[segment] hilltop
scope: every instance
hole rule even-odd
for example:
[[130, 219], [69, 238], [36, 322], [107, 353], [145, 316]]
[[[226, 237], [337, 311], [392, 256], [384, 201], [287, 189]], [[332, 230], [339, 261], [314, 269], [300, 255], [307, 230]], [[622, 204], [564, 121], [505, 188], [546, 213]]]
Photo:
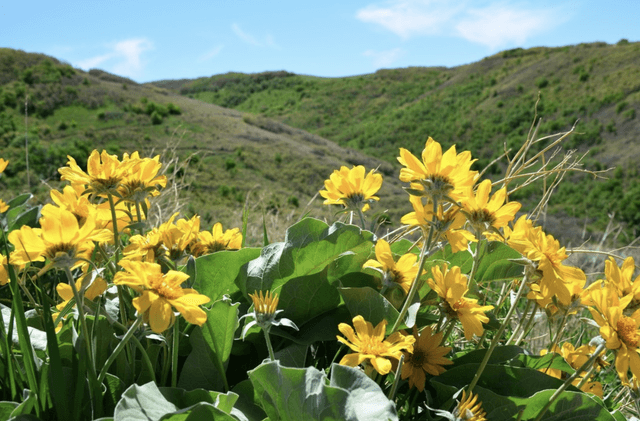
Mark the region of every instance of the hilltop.
[[[590, 151], [584, 162], [586, 168], [594, 170], [614, 168], [606, 182], [577, 175], [563, 184], [550, 203], [550, 212], [560, 219], [572, 218], [590, 229], [604, 230], [611, 214], [626, 227], [627, 241], [636, 237], [640, 219], [640, 176], [638, 172], [640, 121], [636, 116], [640, 105], [640, 44], [622, 40], [616, 44], [595, 43], [553, 48], [516, 49], [505, 51], [468, 65], [451, 68], [438, 67], [424, 68], [384, 69], [371, 74], [341, 78], [326, 78], [298, 75], [284, 71], [250, 74], [232, 73], [191, 80], [154, 82], [155, 86], [164, 87], [188, 97], [273, 119], [335, 141], [342, 146], [354, 148], [393, 164], [400, 146], [419, 153], [429, 135], [447, 147], [455, 143], [459, 150], [468, 149], [478, 158], [477, 169], [483, 168], [506, 147], [514, 152], [526, 137], [534, 119], [535, 103], [541, 123], [538, 132], [541, 136], [569, 130], [575, 123], [576, 131], [565, 144], [582, 152]], [[515, 199], [523, 200], [539, 193], [539, 186], [523, 190]], [[497, 178], [505, 166], [493, 165], [487, 173]]]
[[[182, 183], [176, 193], [182, 199], [184, 215], [201, 214], [203, 230], [219, 220], [226, 227], [241, 226], [242, 210], [246, 203], [250, 213], [250, 244], [261, 244], [263, 214], [270, 235], [283, 235], [282, 225], [292, 223], [304, 214], [332, 219], [335, 210], [322, 205], [322, 199], [312, 200], [332, 171], [343, 165], [363, 164], [368, 168], [378, 167], [387, 180], [380, 194], [385, 204], [375, 208], [379, 212], [391, 208], [390, 216], [397, 221], [402, 213], [410, 210], [396, 173], [397, 169], [388, 163], [306, 132], [274, 121], [181, 96], [159, 87], [140, 85], [130, 80], [98, 70], [83, 72], [48, 56], [0, 48], [0, 141], [2, 145], [2, 157], [11, 161], [1, 180], [4, 200], [28, 190], [28, 182], [37, 202], [46, 203], [49, 186], [61, 186], [57, 169], [67, 163], [66, 155], [72, 155], [81, 166], [93, 148], [119, 154], [136, 151], [148, 157], [162, 152], [169, 171]], [[28, 180], [25, 153], [25, 99], [26, 95], [30, 176]]]

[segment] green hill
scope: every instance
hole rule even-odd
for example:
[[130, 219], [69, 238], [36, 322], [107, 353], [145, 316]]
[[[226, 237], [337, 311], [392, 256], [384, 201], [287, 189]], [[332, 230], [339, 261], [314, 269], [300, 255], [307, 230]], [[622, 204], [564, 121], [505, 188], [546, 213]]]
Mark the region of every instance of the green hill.
[[[61, 185], [57, 169], [67, 163], [66, 155], [72, 155], [81, 166], [93, 149], [103, 149], [120, 154], [137, 150], [146, 155], [162, 154], [169, 171], [182, 182], [175, 194], [180, 197], [185, 215], [201, 214], [203, 230], [219, 220], [226, 227], [241, 225], [243, 207], [247, 204], [250, 219], [248, 244], [261, 244], [263, 213], [273, 241], [284, 233], [283, 227], [292, 223], [304, 214], [331, 219], [336, 210], [323, 206], [321, 199], [312, 200], [332, 171], [343, 165], [363, 164], [369, 168], [379, 167], [386, 179], [381, 194], [385, 203], [374, 209], [380, 212], [387, 208], [394, 209], [389, 214], [396, 222], [410, 207], [397, 179], [397, 169], [388, 163], [339, 146], [318, 136], [269, 120], [177, 95], [165, 89], [144, 85], [98, 70], [83, 72], [47, 56], [0, 48], [0, 133], [1, 157], [11, 161], [0, 181], [3, 200], [29, 189], [40, 203], [47, 201], [49, 188]], [[27, 98], [27, 137], [29, 164], [28, 175], [25, 142], [25, 98]], [[171, 202], [163, 217], [176, 207]]]
[[[636, 116], [640, 103], [640, 44], [623, 40], [615, 45], [596, 43], [554, 48], [517, 49], [505, 51], [468, 65], [452, 68], [436, 67], [381, 70], [372, 74], [341, 78], [325, 78], [297, 75], [283, 71], [254, 74], [231, 73], [192, 80], [154, 82], [154, 86], [165, 87], [188, 97], [274, 119], [291, 126], [297, 127], [394, 164], [400, 146], [418, 153], [429, 135], [446, 146], [456, 143], [460, 149], [469, 149], [479, 160], [476, 167], [484, 168], [505, 146], [516, 149], [529, 132], [534, 116], [534, 107], [539, 94], [541, 99], [537, 111], [542, 120], [538, 133], [544, 135], [568, 130], [577, 122], [576, 131], [565, 145], [582, 152], [591, 151], [584, 162], [587, 168], [594, 170], [616, 167], [609, 180], [595, 182], [589, 178], [577, 175], [561, 187], [550, 204], [550, 211], [561, 219], [571, 218], [581, 225], [586, 222], [595, 229], [604, 229], [612, 212], [626, 226], [627, 240], [635, 238], [640, 222], [640, 178], [638, 171], [640, 120]], [[540, 190], [537, 186], [521, 192], [516, 198], [523, 200]], [[499, 174], [503, 168], [495, 164], [488, 173]]]

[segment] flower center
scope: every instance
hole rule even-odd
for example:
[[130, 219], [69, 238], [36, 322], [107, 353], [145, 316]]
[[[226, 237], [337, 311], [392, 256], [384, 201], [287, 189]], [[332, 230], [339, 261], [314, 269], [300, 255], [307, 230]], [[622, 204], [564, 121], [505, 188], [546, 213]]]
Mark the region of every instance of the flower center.
[[425, 353], [420, 349], [418, 348], [414, 348], [414, 352], [411, 357], [410, 362], [411, 365], [415, 367], [422, 367], [426, 357]]
[[424, 179], [420, 180], [420, 182], [424, 187], [426, 192], [433, 198], [439, 202], [446, 198], [454, 188], [452, 181], [447, 177], [440, 174], [433, 174]]
[[[45, 254], [53, 260], [64, 257], [72, 258], [75, 256], [76, 252], [75, 246], [69, 243], [59, 243], [53, 245], [46, 250]], [[67, 256], [61, 256], [60, 254], [63, 254]]]
[[490, 212], [484, 209], [478, 209], [480, 210], [475, 210], [469, 214], [469, 220], [472, 225], [480, 227], [486, 230], [490, 226], [495, 222], [495, 216]]
[[617, 330], [619, 338], [629, 347], [637, 348], [640, 340], [640, 336], [638, 333], [638, 329], [635, 320], [629, 317], [625, 316], [621, 316], [617, 324]]
[[167, 283], [165, 279], [162, 275], [158, 275], [151, 278], [150, 281], [151, 287], [158, 292], [158, 294], [170, 300], [179, 298], [184, 295], [183, 289], [180, 287], [175, 287]]

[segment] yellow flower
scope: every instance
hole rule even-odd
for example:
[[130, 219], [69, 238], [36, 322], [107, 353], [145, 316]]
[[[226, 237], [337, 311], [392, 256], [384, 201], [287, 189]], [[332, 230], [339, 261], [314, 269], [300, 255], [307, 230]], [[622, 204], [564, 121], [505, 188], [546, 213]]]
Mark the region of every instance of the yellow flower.
[[200, 232], [197, 237], [197, 241], [192, 247], [192, 254], [196, 257], [222, 250], [237, 250], [241, 248], [242, 244], [242, 234], [238, 228], [229, 229], [223, 232], [222, 224], [218, 222], [213, 227], [211, 232], [205, 231]]
[[484, 313], [494, 308], [491, 306], [482, 306], [476, 303], [478, 300], [465, 297], [464, 295], [468, 292], [467, 277], [462, 274], [459, 267], [454, 266], [449, 270], [446, 262], [441, 268], [435, 265], [432, 269], [433, 278], [427, 281], [430, 286], [444, 301], [445, 313], [450, 317], [459, 319], [463, 326], [465, 338], [470, 341], [474, 334], [478, 336], [482, 335], [484, 331], [482, 323], [486, 323], [490, 320]]
[[536, 269], [542, 274], [539, 281], [540, 293], [545, 297], [557, 296], [561, 304], [566, 306], [570, 305], [577, 286], [582, 289], [586, 281], [586, 277], [582, 269], [566, 266], [561, 263], [568, 257], [564, 247], [560, 248], [559, 242], [551, 235], [545, 234], [540, 227], [535, 227], [525, 223], [516, 223], [514, 230], [510, 234], [507, 244], [535, 264]]
[[441, 347], [443, 332], [432, 335], [432, 329], [426, 326], [419, 334], [415, 326], [413, 328], [413, 336], [415, 340], [413, 352], [405, 351], [405, 359], [402, 366], [401, 379], [409, 378], [409, 387], [413, 389], [414, 385], [420, 392], [423, 392], [426, 380], [426, 373], [435, 376], [442, 374], [446, 369], [441, 366], [453, 364], [453, 362], [443, 356], [447, 354], [451, 351], [450, 347]]
[[182, 283], [189, 278], [188, 274], [172, 270], [165, 274], [162, 273], [160, 264], [122, 260], [118, 263], [124, 268], [126, 272], [117, 272], [114, 278], [114, 285], [126, 285], [141, 293], [139, 297], [134, 298], [132, 302], [138, 313], [143, 315], [153, 331], [157, 333], [162, 333], [174, 323], [175, 319], [173, 307], [190, 323], [201, 326], [206, 320], [206, 314], [199, 306], [209, 302], [210, 298], [192, 289], [180, 287]]
[[454, 410], [453, 414], [456, 420], [465, 421], [487, 421], [486, 417], [486, 412], [483, 410], [481, 401], [476, 404], [479, 395], [474, 396], [471, 392], [467, 397], [466, 391], [462, 390], [462, 398]]
[[277, 310], [279, 299], [277, 294], [272, 294], [269, 290], [263, 295], [262, 291], [255, 291], [254, 294], [249, 294], [254, 306], [254, 311], [246, 314], [239, 319], [246, 317], [253, 317], [254, 320], [246, 324], [242, 332], [242, 338], [244, 338], [251, 327], [257, 324], [267, 333], [269, 332], [272, 326], [279, 326], [284, 325], [298, 330], [298, 328], [292, 320], [285, 318], [276, 319], [276, 316], [284, 310]]
[[160, 156], [158, 154], [153, 158], [140, 158], [138, 152], [134, 152], [131, 156], [124, 154], [123, 159], [123, 164], [130, 166], [128, 175], [124, 178], [119, 187], [120, 197], [127, 201], [141, 203], [145, 201], [150, 196], [158, 196], [160, 188], [166, 187], [167, 181], [167, 177], [163, 175], [157, 175], [163, 165], [159, 161]]
[[412, 336], [404, 336], [400, 332], [396, 332], [384, 339], [387, 322], [386, 320], [381, 321], [374, 329], [370, 322], [366, 322], [362, 316], [359, 315], [353, 318], [353, 324], [355, 328], [355, 333], [352, 327], [344, 323], [340, 323], [338, 327], [341, 333], [345, 335], [347, 339], [337, 335], [337, 340], [345, 344], [355, 352], [344, 356], [341, 360], [339, 364], [354, 367], [360, 364], [367, 363], [371, 365], [377, 372], [383, 375], [388, 374], [391, 369], [392, 364], [389, 358], [399, 360], [403, 350], [413, 351], [413, 344], [416, 338]]
[[10, 280], [7, 268], [7, 257], [2, 254], [0, 254], [0, 285], [6, 285]]
[[363, 268], [371, 268], [382, 274], [382, 285], [383, 289], [393, 288], [398, 286], [402, 288], [405, 294], [407, 294], [418, 272], [417, 259], [417, 255], [412, 253], [408, 253], [400, 257], [397, 263], [395, 262], [388, 242], [382, 239], [378, 239], [375, 246], [376, 260], [371, 259], [364, 263]]
[[466, 216], [470, 224], [474, 229], [477, 235], [487, 232], [495, 232], [500, 228], [506, 227], [508, 223], [513, 220], [517, 211], [521, 208], [521, 204], [517, 202], [504, 203], [506, 199], [506, 187], [499, 190], [489, 199], [489, 194], [491, 190], [491, 180], [485, 180], [478, 185], [475, 195], [471, 193], [462, 201], [463, 212]]
[[380, 199], [375, 195], [382, 185], [382, 175], [374, 173], [372, 169], [365, 177], [365, 167], [360, 165], [349, 169], [345, 166], [341, 166], [340, 170], [335, 170], [324, 183], [326, 189], [319, 192], [321, 196], [325, 198], [324, 204], [339, 204], [344, 206], [348, 209], [354, 210], [361, 209], [363, 212], [369, 209], [369, 202]]
[[[0, 158], [0, 174], [3, 173], [7, 166], [9, 162], [10, 161], [5, 160], [2, 158]], [[6, 212], [9, 208], [9, 207], [1, 198], [0, 201], [0, 213], [2, 213]]]
[[[580, 369], [588, 360], [596, 349], [596, 346], [583, 345], [576, 349], [574, 348], [573, 344], [567, 342], [563, 344], [560, 349], [556, 344], [552, 351], [561, 355], [570, 366], [576, 370]], [[603, 391], [601, 383], [596, 381], [587, 381], [581, 388], [582, 391], [594, 394], [602, 398], [603, 396]], [[569, 377], [567, 374], [559, 369], [549, 368], [538, 370], [548, 375], [563, 380]], [[583, 380], [583, 376], [579, 376], [571, 383], [576, 387]], [[603, 360], [597, 359], [594, 363], [599, 370], [602, 364], [606, 364]], [[540, 350], [540, 355], [545, 355], [548, 353], [547, 349]]]
[[616, 355], [615, 362], [616, 371], [624, 385], [629, 384], [628, 373], [630, 368], [634, 376], [640, 376], [640, 357], [638, 349], [640, 341], [640, 310], [635, 311], [630, 317], [622, 313], [632, 299], [631, 294], [619, 299], [616, 289], [613, 285], [607, 284], [603, 288], [594, 290], [590, 295], [595, 307], [589, 309], [594, 319], [600, 326], [600, 334], [605, 341], [608, 349], [615, 350]]
[[107, 230], [96, 228], [95, 219], [90, 215], [82, 226], [79, 225], [75, 215], [68, 211], [59, 208], [51, 207], [49, 215], [40, 219], [41, 228], [32, 228], [28, 226], [23, 226], [18, 230], [11, 232], [8, 237], [10, 242], [15, 246], [15, 250], [11, 253], [10, 264], [22, 265], [32, 262], [50, 260], [50, 264], [56, 267], [66, 267], [73, 268], [80, 265], [90, 258], [94, 247], [94, 241], [99, 242], [109, 241], [112, 237], [112, 233]]
[[61, 180], [69, 181], [70, 183], [84, 186], [87, 192], [100, 196], [113, 195], [117, 196], [122, 182], [130, 173], [131, 161], [123, 163], [118, 160], [117, 156], [108, 154], [105, 149], [100, 155], [95, 149], [88, 158], [87, 167], [87, 172], [83, 171], [77, 164], [74, 158], [68, 156], [69, 160], [66, 167], [60, 168]]
[[466, 222], [464, 215], [459, 212], [460, 208], [457, 206], [450, 206], [445, 213], [443, 204], [438, 204], [437, 214], [434, 219], [433, 205], [430, 201], [426, 206], [423, 205], [421, 197], [410, 195], [410, 201], [414, 210], [401, 218], [401, 223], [409, 225], [411, 227], [417, 226], [421, 228], [423, 235], [427, 235], [432, 225], [437, 233], [437, 237], [444, 235], [451, 246], [453, 252], [455, 253], [459, 251], [466, 250], [469, 241], [477, 241], [474, 235], [466, 230], [462, 229]]
[[401, 169], [400, 176], [400, 181], [412, 183], [412, 188], [423, 190], [430, 202], [434, 200], [438, 203], [443, 201], [456, 202], [464, 198], [468, 193], [468, 189], [474, 185], [478, 175], [477, 171], [471, 171], [470, 168], [475, 160], [471, 160], [471, 153], [467, 151], [457, 154], [455, 145], [443, 154], [440, 144], [429, 137], [422, 153], [422, 162], [406, 149], [400, 147], [400, 156], [397, 160], [406, 167]]
[[[89, 286], [84, 291], [83, 297], [91, 301], [92, 301], [107, 290], [107, 282], [101, 276], [95, 276], [93, 280], [87, 279], [87, 277], [91, 277], [91, 272], [80, 277], [76, 282], [76, 287], [78, 291], [82, 291], [84, 282], [87, 280], [91, 282]], [[72, 287], [66, 283], [60, 283], [55, 287], [58, 294], [64, 301], [56, 306], [58, 310], [62, 311], [67, 304], [74, 296]]]
[[3, 173], [7, 166], [9, 162], [9, 161], [2, 158], [0, 158], [0, 174]]

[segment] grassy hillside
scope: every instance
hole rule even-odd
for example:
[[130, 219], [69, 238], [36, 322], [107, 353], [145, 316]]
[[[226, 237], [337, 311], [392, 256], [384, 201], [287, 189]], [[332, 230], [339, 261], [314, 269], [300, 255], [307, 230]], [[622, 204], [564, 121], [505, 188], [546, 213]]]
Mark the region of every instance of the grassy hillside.
[[[225, 227], [240, 225], [243, 206], [247, 203], [250, 213], [250, 244], [261, 244], [263, 212], [271, 235], [283, 235], [282, 224], [295, 222], [302, 214], [333, 218], [333, 211], [322, 206], [322, 199], [311, 200], [331, 172], [342, 165], [363, 164], [370, 168], [379, 167], [386, 180], [381, 194], [385, 202], [375, 210], [393, 209], [389, 214], [398, 222], [401, 213], [410, 209], [397, 180], [397, 170], [388, 163], [339, 146], [318, 136], [273, 121], [180, 96], [158, 87], [139, 85], [130, 80], [96, 70], [85, 73], [49, 57], [7, 49], [0, 49], [0, 133], [1, 157], [11, 161], [0, 181], [3, 199], [30, 190], [38, 202], [46, 202], [48, 186], [60, 186], [58, 168], [66, 164], [68, 155], [72, 155], [82, 166], [92, 149], [103, 149], [120, 154], [137, 150], [146, 155], [164, 153], [163, 162], [176, 158], [166, 169], [184, 183], [177, 193], [184, 203], [183, 213], [187, 216], [197, 213], [202, 216], [203, 229], [220, 220]], [[25, 143], [28, 143], [29, 173], [27, 167]], [[25, 97], [27, 117], [25, 130]]]
[[[526, 137], [534, 117], [534, 105], [540, 93], [541, 100], [537, 109], [542, 121], [539, 134], [549, 134], [569, 130], [577, 121], [576, 132], [568, 141], [567, 146], [582, 151], [592, 150], [584, 162], [587, 168], [598, 170], [616, 166], [608, 181], [596, 181], [578, 176], [562, 186], [552, 201], [550, 210], [560, 218], [571, 217], [597, 230], [604, 229], [612, 212], [626, 226], [627, 240], [640, 234], [640, 177], [638, 169], [640, 122], [636, 115], [640, 108], [640, 44], [622, 41], [615, 45], [597, 43], [555, 48], [518, 49], [505, 51], [472, 64], [453, 68], [415, 68], [381, 70], [373, 74], [343, 78], [322, 78], [297, 75], [283, 71], [254, 74], [231, 73], [188, 81], [161, 81], [154, 84], [196, 99], [275, 119], [393, 163], [401, 146], [418, 153], [429, 135], [447, 146], [452, 144], [473, 151], [479, 169], [488, 164], [504, 147], [515, 148]], [[517, 197], [522, 200], [539, 190], [532, 186]], [[495, 165], [488, 173], [500, 174], [502, 168]]]

